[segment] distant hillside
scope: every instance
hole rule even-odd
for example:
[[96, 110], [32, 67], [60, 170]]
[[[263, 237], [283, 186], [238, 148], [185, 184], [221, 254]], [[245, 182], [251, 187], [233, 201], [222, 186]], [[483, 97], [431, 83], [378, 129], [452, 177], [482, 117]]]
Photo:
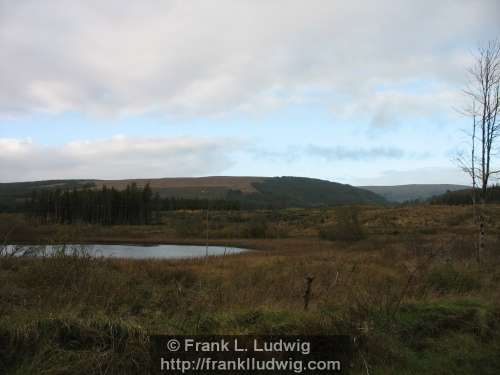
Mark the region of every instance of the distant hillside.
[[261, 182], [253, 183], [257, 192], [245, 195], [242, 203], [252, 206], [285, 207], [307, 207], [330, 206], [341, 204], [353, 204], [384, 203], [385, 199], [378, 195], [370, 191], [354, 187], [350, 185], [337, 183], [324, 180], [298, 177], [276, 177], [263, 179]]
[[347, 185], [323, 180], [298, 177], [238, 177], [223, 176], [219, 177], [183, 178], [140, 179], [132, 180], [57, 180], [32, 182], [0, 183], [0, 210], [7, 211], [21, 208], [25, 199], [30, 195], [33, 190], [44, 189], [67, 189], [88, 187], [100, 189], [102, 186], [113, 187], [118, 190], [122, 190], [129, 184], [134, 182], [141, 187], [149, 183], [154, 193], [158, 192], [162, 198], [173, 197], [181, 198], [224, 199], [239, 201], [242, 207], [254, 208], [275, 207], [309, 207], [328, 206], [340, 204], [348, 204], [385, 203], [384, 198], [370, 191]]
[[164, 191], [179, 189], [206, 189], [239, 190], [244, 193], [248, 193], [257, 192], [252, 184], [262, 182], [265, 177], [229, 176], [211, 176], [209, 177], [187, 178], [183, 177], [177, 178], [139, 179], [115, 180], [91, 180], [99, 188], [104, 185], [118, 189], [124, 189], [126, 185], [135, 182], [139, 187], [143, 187], [148, 182], [153, 190]]
[[[441, 195], [436, 196], [431, 199], [429, 203], [437, 204], [460, 205], [465, 205], [472, 204], [472, 191], [471, 187], [466, 189], [453, 191], [449, 191]], [[492, 186], [487, 189], [486, 200], [487, 203], [500, 203], [500, 185], [495, 185], [497, 186]], [[476, 189], [476, 196], [479, 202], [480, 193], [480, 189]]]
[[435, 196], [443, 194], [449, 191], [453, 191], [466, 189], [469, 187], [464, 185], [442, 184], [411, 184], [407, 185], [381, 186], [361, 186], [359, 187], [373, 192], [383, 197], [390, 202], [401, 202], [419, 200], [423, 201]]

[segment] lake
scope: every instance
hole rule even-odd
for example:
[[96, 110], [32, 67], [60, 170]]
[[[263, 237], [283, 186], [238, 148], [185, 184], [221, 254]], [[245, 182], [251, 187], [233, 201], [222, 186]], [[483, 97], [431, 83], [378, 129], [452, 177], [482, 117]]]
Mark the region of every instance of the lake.
[[[172, 259], [202, 257], [207, 255], [211, 256], [222, 255], [235, 254], [248, 251], [249, 250], [235, 247], [188, 245], [173, 245], [169, 244], [149, 245], [121, 244], [87, 244], [83, 245], [73, 244], [67, 244], [65, 252], [70, 253], [75, 250], [78, 251], [82, 250], [92, 255], [108, 257], [143, 259], [151, 258]], [[63, 245], [31, 246], [28, 245], [24, 247], [29, 250], [26, 255], [49, 254], [56, 250], [61, 249]], [[14, 249], [14, 245], [8, 245], [6, 250], [10, 252]]]

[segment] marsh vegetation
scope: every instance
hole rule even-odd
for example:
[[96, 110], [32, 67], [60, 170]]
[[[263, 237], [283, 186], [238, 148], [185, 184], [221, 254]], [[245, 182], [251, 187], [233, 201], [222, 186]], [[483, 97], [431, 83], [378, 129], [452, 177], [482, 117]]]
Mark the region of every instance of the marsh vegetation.
[[[219, 334], [324, 334], [347, 333], [357, 338], [353, 373], [382, 374], [421, 373], [438, 374], [495, 374], [500, 366], [500, 299], [499, 206], [489, 206], [490, 235], [484, 262], [477, 264], [474, 257], [475, 232], [469, 207], [457, 206], [415, 205], [395, 207], [370, 206], [338, 209], [295, 209], [268, 211], [214, 212], [210, 223], [211, 242], [262, 250], [238, 255], [178, 260], [149, 260], [115, 259], [89, 256], [86, 252], [61, 252], [39, 258], [4, 254], [0, 259], [0, 367], [1, 373], [100, 374], [143, 373], [148, 364], [148, 335], [152, 333]], [[203, 227], [203, 211], [163, 212], [160, 224], [151, 226], [32, 225], [19, 215], [1, 215], [1, 229], [13, 239], [64, 242], [67, 238], [109, 241], [135, 241], [204, 243], [203, 233], [182, 231], [178, 227]], [[304, 309], [304, 277], [314, 276], [309, 294], [307, 310]], [[325, 236], [321, 233], [340, 233], [355, 230], [355, 236]]]

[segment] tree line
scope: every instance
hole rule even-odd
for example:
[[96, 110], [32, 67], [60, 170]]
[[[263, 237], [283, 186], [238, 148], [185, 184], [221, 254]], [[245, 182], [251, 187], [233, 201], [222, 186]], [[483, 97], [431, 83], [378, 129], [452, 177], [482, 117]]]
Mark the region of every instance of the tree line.
[[141, 225], [153, 224], [160, 221], [160, 210], [198, 210], [202, 209], [219, 210], [237, 210], [241, 207], [239, 201], [230, 201], [222, 199], [211, 200], [194, 198], [160, 198], [158, 193], [154, 194], [148, 183], [142, 189], [133, 183], [126, 186], [125, 190], [118, 190], [104, 186], [100, 189], [92, 189], [88, 187], [81, 189], [74, 188], [70, 190], [50, 189], [34, 190], [26, 205], [26, 211], [28, 216], [43, 223], [69, 224], [84, 223], [108, 225], [118, 224]]
[[[448, 191], [441, 195], [431, 198], [430, 201], [431, 204], [460, 205], [465, 205], [474, 204], [473, 199], [470, 197], [473, 196], [472, 189], [464, 189], [466, 190], [452, 191]], [[485, 201], [488, 203], [500, 203], [500, 185], [494, 185], [489, 187], [488, 186], [485, 196]], [[480, 189], [476, 188], [475, 194], [480, 195], [481, 193]]]
[[141, 189], [133, 182], [123, 190], [119, 191], [115, 189], [104, 186], [99, 190], [90, 188], [66, 190], [56, 189], [33, 190], [31, 197], [27, 203], [27, 211], [28, 215], [39, 220], [44, 223], [72, 224], [76, 223], [107, 224], [151, 224], [153, 219], [153, 211], [157, 210], [157, 203], [149, 184]]

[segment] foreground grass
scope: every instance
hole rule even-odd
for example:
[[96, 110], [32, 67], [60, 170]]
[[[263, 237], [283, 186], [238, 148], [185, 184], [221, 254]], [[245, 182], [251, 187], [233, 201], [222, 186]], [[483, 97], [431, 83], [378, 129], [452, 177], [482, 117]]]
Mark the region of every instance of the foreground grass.
[[[367, 235], [360, 241], [325, 241], [313, 236], [281, 239], [234, 239], [239, 245], [262, 250], [239, 255], [175, 261], [102, 259], [88, 257], [84, 254], [55, 256], [43, 258], [0, 258], [0, 374], [143, 374], [148, 365], [148, 335], [152, 333], [219, 334], [349, 334], [357, 338], [353, 372], [376, 374], [496, 374], [500, 365], [500, 262], [495, 251], [498, 241], [493, 232], [483, 264], [478, 265], [472, 259], [472, 237], [467, 236], [468, 224], [465, 214], [458, 224], [446, 224], [446, 220], [456, 222], [460, 212], [442, 213], [444, 230], [434, 231], [432, 227], [414, 227], [416, 216], [422, 217], [421, 206], [416, 211], [386, 211], [385, 218], [372, 211], [363, 212], [370, 218], [363, 222]], [[311, 304], [306, 312], [303, 306], [304, 276], [314, 275]], [[389, 215], [398, 223], [398, 232], [382, 231]], [[313, 221], [304, 210], [305, 222]], [[456, 230], [463, 234], [457, 242]], [[381, 223], [370, 230], [370, 223]]]

